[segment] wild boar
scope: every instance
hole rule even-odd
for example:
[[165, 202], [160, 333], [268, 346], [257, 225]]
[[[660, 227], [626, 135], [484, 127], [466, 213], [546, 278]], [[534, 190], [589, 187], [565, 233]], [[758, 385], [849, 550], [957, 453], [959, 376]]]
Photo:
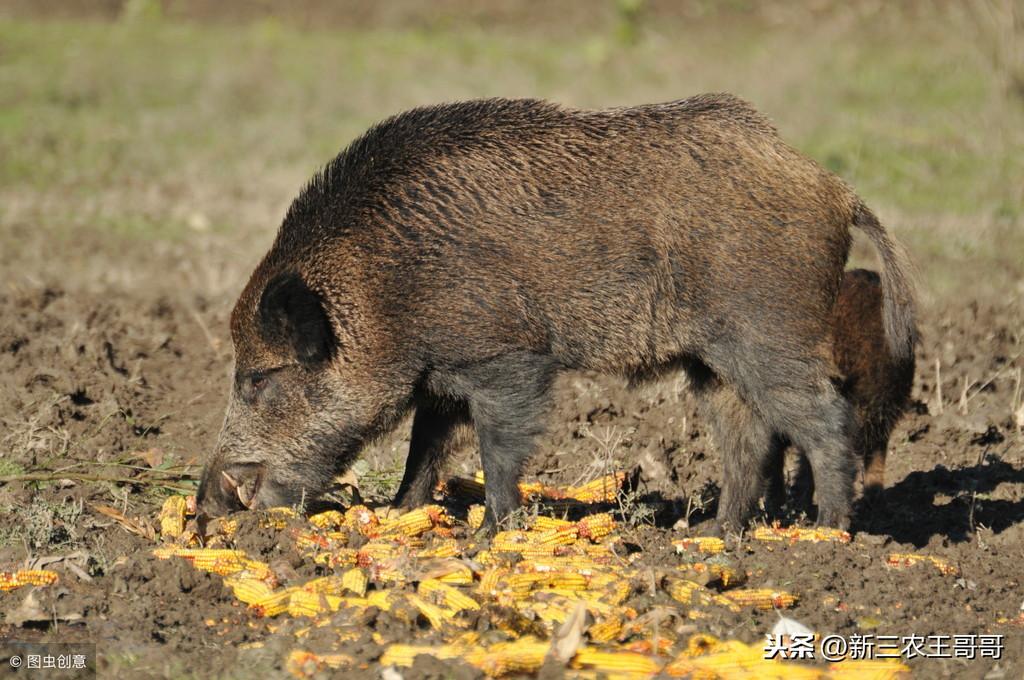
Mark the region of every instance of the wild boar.
[[291, 205], [270, 250], [253, 272], [232, 312], [231, 331], [235, 352], [234, 383], [219, 441], [205, 468], [198, 501], [206, 514], [299, 502], [317, 496], [352, 462], [366, 442], [387, 432], [414, 409], [410, 450], [395, 504], [412, 507], [430, 500], [456, 427], [470, 422], [477, 434], [486, 482], [486, 523], [492, 529], [518, 506], [517, 478], [544, 424], [552, 380], [559, 371], [583, 369], [645, 377], [681, 367], [714, 402], [730, 404], [716, 424], [724, 477], [718, 524], [739, 528], [757, 508], [773, 433], [782, 433], [807, 453], [821, 497], [820, 522], [846, 527], [853, 495], [850, 405], [832, 383], [837, 371], [831, 349], [831, 318], [854, 226], [864, 230], [881, 256], [887, 350], [895, 357], [907, 355], [914, 342], [914, 308], [899, 249], [863, 202], [838, 178], [782, 141], [768, 120], [740, 98], [713, 93], [669, 103], [603, 110], [574, 110], [543, 101], [495, 99], [423, 107], [399, 114], [371, 128], [318, 172]]
[[[854, 417], [853, 446], [859, 468], [862, 464], [864, 495], [876, 497], [885, 486], [885, 462], [891, 433], [909, 404], [915, 369], [913, 352], [895, 357], [888, 351], [883, 312], [883, 287], [878, 273], [857, 269], [845, 272], [834, 312], [834, 333], [833, 356], [841, 376], [840, 391], [852, 405]], [[785, 498], [783, 467], [786, 442], [779, 442], [775, 451], [778, 461], [773, 467], [768, 495], [770, 505], [778, 507]], [[803, 504], [809, 503], [813, 493], [813, 476], [808, 467], [806, 456], [801, 456], [795, 486]]]

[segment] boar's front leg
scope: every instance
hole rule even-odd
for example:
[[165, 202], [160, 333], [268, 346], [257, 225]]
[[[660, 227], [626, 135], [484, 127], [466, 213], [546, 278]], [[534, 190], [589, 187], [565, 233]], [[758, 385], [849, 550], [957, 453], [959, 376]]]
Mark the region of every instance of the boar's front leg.
[[468, 404], [462, 400], [441, 400], [426, 396], [418, 397], [413, 421], [409, 451], [404, 476], [394, 501], [396, 507], [415, 508], [431, 502], [433, 493], [444, 465], [456, 446], [456, 432], [459, 427], [469, 422]]
[[549, 357], [528, 352], [514, 352], [461, 369], [452, 378], [453, 387], [468, 401], [470, 414], [479, 440], [482, 466], [485, 474], [485, 528], [491, 532], [521, 505], [518, 483], [522, 466], [532, 453], [536, 437], [544, 431], [544, 417], [549, 401], [549, 390], [557, 368], [557, 362]]

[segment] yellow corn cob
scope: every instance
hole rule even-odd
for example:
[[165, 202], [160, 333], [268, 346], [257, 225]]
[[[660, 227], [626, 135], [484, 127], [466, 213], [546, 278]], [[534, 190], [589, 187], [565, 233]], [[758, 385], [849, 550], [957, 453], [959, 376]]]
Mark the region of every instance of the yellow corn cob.
[[576, 525], [578, 529], [578, 536], [581, 538], [588, 538], [592, 541], [598, 541], [611, 533], [615, 528], [615, 522], [609, 513], [600, 513], [585, 517]]
[[341, 583], [343, 588], [361, 597], [365, 596], [368, 583], [368, 578], [363, 569], [357, 567], [347, 570], [342, 576]]
[[612, 616], [591, 625], [587, 630], [588, 635], [593, 642], [602, 643], [609, 643], [617, 638], [623, 627], [622, 619], [616, 616]]
[[311, 515], [307, 520], [314, 526], [321, 529], [337, 529], [345, 525], [345, 516], [337, 510], [328, 510], [317, 514]]
[[545, 531], [555, 529], [562, 529], [574, 526], [573, 523], [566, 520], [543, 516], [538, 516], [534, 521], [531, 529], [537, 531]]
[[571, 591], [586, 590], [588, 585], [587, 578], [579, 574], [571, 572], [535, 572], [529, 573], [514, 574], [508, 577], [507, 582], [509, 588], [515, 596], [526, 597], [533, 589], [559, 589]]
[[429, 570], [424, 576], [426, 578], [432, 578], [449, 585], [468, 585], [473, 583], [473, 571], [466, 564], [453, 560], [446, 560], [445, 562]]
[[245, 604], [250, 605], [265, 601], [274, 594], [274, 590], [265, 582], [261, 580], [248, 578], [234, 578], [228, 577], [224, 579], [224, 584], [232, 589], [234, 595], [237, 599]]
[[681, 571], [691, 571], [701, 575], [710, 574], [720, 583], [722, 587], [728, 587], [738, 585], [746, 581], [746, 574], [739, 572], [733, 568], [725, 565], [701, 562], [691, 564], [681, 565], [677, 568]]
[[484, 485], [482, 479], [480, 480], [456, 477], [448, 480], [445, 486], [445, 495], [451, 498], [459, 500], [463, 502], [469, 502], [473, 501], [482, 502], [485, 497]]
[[475, 504], [470, 507], [468, 512], [467, 521], [470, 527], [474, 529], [480, 528], [483, 524], [485, 516], [485, 508], [483, 505]]
[[332, 654], [318, 655], [311, 652], [300, 650], [293, 650], [289, 655], [285, 665], [287, 671], [292, 675], [299, 678], [312, 677], [328, 668], [337, 669], [354, 665], [356, 660], [348, 654]]
[[528, 534], [531, 544], [538, 546], [565, 546], [574, 544], [578, 536], [578, 531], [577, 527], [572, 525], [565, 527], [553, 529], [541, 532], [531, 532]]
[[627, 580], [621, 579], [615, 581], [610, 587], [606, 587], [602, 598], [614, 605], [620, 605], [628, 599], [634, 590], [633, 584]]
[[676, 548], [677, 553], [681, 553], [694, 550], [704, 554], [717, 554], [723, 552], [725, 547], [724, 541], [720, 538], [716, 537], [694, 537], [674, 540], [671, 542]]
[[441, 602], [447, 607], [457, 612], [464, 610], [476, 610], [481, 607], [477, 602], [456, 588], [433, 579], [427, 579], [420, 582], [417, 592], [423, 597]]
[[270, 594], [255, 601], [250, 603], [250, 607], [260, 616], [269, 617], [274, 617], [288, 610], [290, 600], [295, 588], [286, 588]]
[[586, 503], [612, 502], [616, 500], [619, 491], [627, 476], [627, 472], [621, 471], [594, 480], [583, 485], [566, 489], [564, 495], [569, 498]]
[[460, 554], [461, 550], [457, 541], [453, 539], [447, 539], [417, 553], [417, 557], [421, 559], [442, 558], [454, 557]]
[[437, 606], [428, 602], [416, 595], [408, 594], [407, 599], [429, 622], [434, 629], [439, 630], [443, 630], [449, 625], [457, 625], [461, 623], [454, 619], [455, 611]]
[[491, 541], [491, 550], [494, 552], [520, 552], [531, 543], [531, 539], [527, 532], [516, 530], [498, 532]]
[[755, 539], [765, 541], [788, 541], [792, 543], [797, 541], [818, 542], [834, 542], [847, 543], [851, 542], [851, 536], [848, 532], [838, 529], [823, 527], [810, 528], [790, 527], [782, 527], [776, 523], [769, 527], [757, 527], [752, 534]]
[[14, 572], [0, 572], [0, 591], [7, 591], [27, 585], [40, 586], [44, 586], [51, 585], [58, 582], [59, 578], [58, 573], [48, 570], [21, 570]]
[[829, 680], [893, 680], [909, 676], [911, 669], [896, 659], [868, 659], [866, 660], [846, 660], [829, 665]]
[[739, 612], [740, 608], [738, 604], [720, 595], [709, 591], [699, 584], [688, 580], [681, 579], [670, 581], [667, 591], [671, 597], [682, 603], [693, 606], [720, 606], [734, 612]]
[[501, 582], [510, 574], [510, 569], [503, 567], [490, 568], [482, 574], [478, 589], [480, 593], [486, 596], [492, 596], [496, 595], [501, 587]]
[[297, 516], [294, 510], [288, 507], [274, 507], [266, 510], [264, 516], [261, 520], [261, 525], [268, 528], [283, 529], [287, 524], [287, 522]]
[[626, 673], [645, 676], [653, 676], [661, 670], [661, 663], [649, 656], [633, 652], [602, 651], [589, 647], [584, 647], [578, 650], [572, 661], [572, 667], [577, 668], [591, 668], [601, 673]]
[[457, 659], [463, 651], [460, 647], [452, 645], [430, 646], [424, 645], [390, 644], [378, 661], [380, 667], [392, 666], [407, 667], [412, 666], [415, 656], [426, 655], [442, 660]]
[[334, 568], [340, 568], [353, 566], [357, 564], [358, 560], [358, 551], [348, 548], [334, 549], [330, 552], [322, 552], [313, 556], [313, 562]]
[[187, 509], [187, 502], [185, 496], [170, 496], [165, 501], [159, 515], [161, 537], [165, 539], [174, 539], [179, 537], [183, 533], [185, 524], [185, 517]]
[[777, 591], [770, 589], [737, 589], [723, 593], [724, 597], [741, 606], [751, 606], [755, 608], [767, 610], [776, 609], [783, 609], [791, 607], [795, 604], [798, 598], [793, 594], [782, 591]]
[[380, 530], [382, 534], [401, 534], [407, 536], [418, 536], [423, 533], [430, 530], [433, 526], [430, 516], [425, 509], [421, 508], [407, 512], [394, 520], [390, 520], [380, 525]]
[[533, 674], [537, 672], [543, 664], [550, 646], [549, 642], [540, 642], [532, 637], [525, 637], [514, 642], [498, 643], [486, 649], [473, 649], [461, 655], [467, 662], [481, 670], [488, 676], [497, 677], [513, 673]]
[[340, 597], [323, 593], [309, 592], [305, 590], [298, 589], [291, 592], [287, 607], [288, 613], [292, 616], [314, 616], [321, 613], [336, 611], [344, 600]]
[[887, 556], [886, 563], [888, 567], [900, 569], [912, 566], [916, 564], [926, 562], [931, 564], [942, 574], [948, 576], [956, 576], [960, 574], [959, 568], [945, 560], [941, 558], [916, 554], [910, 554], [892, 553]]
[[362, 535], [373, 538], [380, 534], [380, 521], [376, 514], [364, 505], [357, 505], [348, 509], [345, 514], [345, 526], [353, 530], [359, 531]]

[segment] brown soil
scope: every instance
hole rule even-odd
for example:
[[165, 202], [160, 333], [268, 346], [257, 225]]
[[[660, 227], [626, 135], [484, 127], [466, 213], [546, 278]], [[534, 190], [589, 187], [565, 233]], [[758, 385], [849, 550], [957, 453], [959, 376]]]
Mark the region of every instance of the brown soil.
[[[9, 481], [0, 486], [0, 513], [9, 538], [0, 550], [0, 568], [14, 568], [30, 557], [71, 554], [87, 581], [59, 560], [50, 566], [62, 575], [59, 585], [35, 589], [42, 608], [58, 619], [17, 628], [0, 620], [0, 638], [96, 642], [101, 654], [101, 669], [158, 675], [233, 675], [254, 664], [279, 674], [295, 639], [285, 633], [304, 624], [287, 620], [276, 633], [238, 604], [217, 576], [196, 571], [181, 560], [160, 561], [151, 556], [152, 540], [131, 534], [95, 507], [103, 504], [152, 522], [159, 504], [175, 484], [187, 483], [217, 434], [231, 356], [220, 343], [230, 298], [209, 304], [198, 298], [139, 288], [95, 294], [63, 287], [56, 281], [0, 294], [0, 418], [6, 450], [23, 452], [3, 474], [56, 470], [57, 481]], [[853, 544], [772, 545], [743, 539], [727, 559], [758, 576], [759, 585], [795, 590], [802, 598], [790, 615], [821, 633], [907, 635], [1002, 633], [1007, 636], [1003, 661], [911, 661], [922, 676], [982, 677], [997, 668], [1019, 678], [1024, 651], [1021, 626], [997, 621], [1017, 617], [1024, 598], [1020, 566], [1024, 557], [1024, 453], [1012, 411], [1021, 344], [1021, 308], [973, 299], [926, 312], [913, 411], [899, 426], [892, 440], [887, 489], [879, 503], [858, 508]], [[527, 475], [565, 484], [592, 478], [608, 470], [641, 466], [641, 494], [623, 510], [640, 527], [625, 529], [626, 538], [658, 569], [684, 561], [668, 546], [671, 538], [702, 533], [714, 511], [718, 458], [680, 380], [630, 390], [610, 377], [576, 375], [563, 378], [548, 434]], [[701, 621], [698, 630], [752, 642], [761, 639], [777, 618], [771, 611]], [[244, 522], [236, 543], [271, 564], [288, 560], [289, 546], [251, 521]], [[887, 554], [916, 551], [943, 558], [961, 568], [960, 579], [926, 566], [898, 571], [885, 567]], [[366, 629], [396, 640], [414, 634], [409, 624], [384, 613], [366, 619]], [[389, 452], [403, 448], [404, 428], [369, 454], [383, 469], [395, 466]], [[346, 649], [371, 666], [383, 650], [367, 634]], [[424, 657], [405, 677], [438, 677], [443, 668]], [[27, 588], [0, 595], [0, 612], [9, 613], [21, 604]], [[941, 414], [935, 406], [936, 359], [940, 365], [944, 403]], [[474, 469], [471, 449], [453, 467], [453, 471]], [[691, 529], [671, 527], [688, 516]], [[316, 652], [316, 635], [303, 644]], [[469, 667], [451, 673], [473, 677]], [[132, 481], [93, 481], [88, 476]], [[342, 611], [334, 619], [352, 625]], [[238, 646], [260, 640], [260, 648]]]

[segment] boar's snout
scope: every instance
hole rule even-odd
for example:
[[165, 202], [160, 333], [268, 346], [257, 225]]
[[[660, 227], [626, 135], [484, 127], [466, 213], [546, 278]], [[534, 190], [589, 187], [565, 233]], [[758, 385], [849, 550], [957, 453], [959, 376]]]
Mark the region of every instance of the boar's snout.
[[260, 499], [265, 472], [261, 464], [252, 463], [222, 466], [218, 465], [207, 465], [197, 495], [197, 511], [200, 516], [217, 517], [245, 509], [252, 509], [261, 506]]

